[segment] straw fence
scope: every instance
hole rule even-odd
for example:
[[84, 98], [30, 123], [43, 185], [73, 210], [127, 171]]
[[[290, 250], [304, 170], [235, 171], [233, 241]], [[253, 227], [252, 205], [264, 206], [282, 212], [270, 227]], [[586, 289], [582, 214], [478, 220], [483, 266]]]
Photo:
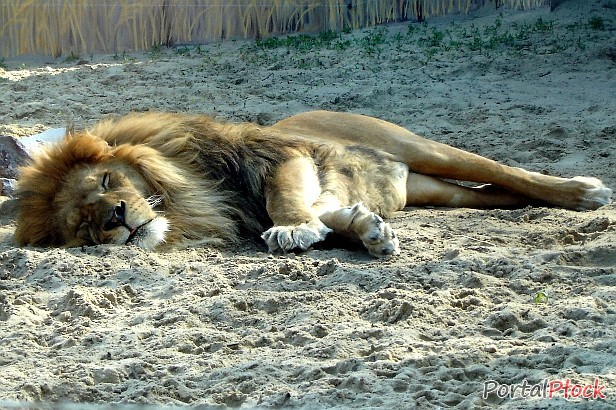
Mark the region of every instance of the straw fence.
[[[429, 16], [453, 13], [465, 13], [490, 0], [0, 0], [0, 57], [24, 54], [40, 54], [56, 56], [73, 54], [110, 53], [150, 49], [154, 45], [164, 45], [197, 43], [201, 44], [228, 38], [258, 38], [280, 33], [336, 31], [347, 27], [356, 28], [409, 19], [421, 20]], [[539, 6], [550, 2], [545, 0], [494, 0], [495, 4], [516, 8], [527, 8]]]

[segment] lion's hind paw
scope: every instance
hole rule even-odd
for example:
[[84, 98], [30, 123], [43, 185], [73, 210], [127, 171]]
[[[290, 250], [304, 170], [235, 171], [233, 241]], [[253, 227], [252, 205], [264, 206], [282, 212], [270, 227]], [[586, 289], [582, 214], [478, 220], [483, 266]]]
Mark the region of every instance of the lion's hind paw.
[[270, 253], [279, 252], [286, 252], [295, 249], [307, 250], [309, 247], [318, 242], [323, 241], [332, 230], [319, 221], [304, 223], [297, 226], [275, 226], [269, 229], [261, 235], [262, 239], [267, 243]]
[[612, 190], [604, 185], [602, 181], [596, 178], [579, 176], [575, 176], [572, 180], [582, 184], [580, 197], [578, 198], [579, 204], [574, 208], [578, 210], [592, 210], [611, 203], [612, 201]]
[[364, 231], [360, 236], [360, 238], [371, 255], [380, 258], [399, 255], [400, 253], [399, 241], [395, 233], [389, 224], [385, 222], [378, 214], [371, 213], [367, 220], [363, 222], [364, 227]]

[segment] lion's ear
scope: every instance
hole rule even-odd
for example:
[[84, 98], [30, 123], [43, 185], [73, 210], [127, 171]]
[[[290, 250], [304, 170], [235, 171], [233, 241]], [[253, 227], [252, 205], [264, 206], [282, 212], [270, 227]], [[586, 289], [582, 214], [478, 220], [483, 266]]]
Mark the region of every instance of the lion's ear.
[[68, 130], [64, 141], [47, 152], [49, 156], [54, 158], [55, 162], [62, 162], [74, 165], [80, 163], [96, 164], [106, 159], [110, 158], [110, 148], [108, 143], [104, 140], [87, 132], [71, 133]]

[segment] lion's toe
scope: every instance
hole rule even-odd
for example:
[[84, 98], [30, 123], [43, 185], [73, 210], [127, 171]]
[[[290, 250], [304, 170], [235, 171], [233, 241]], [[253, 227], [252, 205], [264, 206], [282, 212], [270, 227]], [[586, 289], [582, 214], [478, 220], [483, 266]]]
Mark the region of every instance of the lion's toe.
[[319, 221], [317, 222], [304, 223], [297, 226], [274, 226], [263, 233], [261, 237], [267, 243], [270, 253], [281, 252], [286, 252], [295, 249], [307, 250], [314, 244], [324, 240], [327, 235], [332, 231]]
[[605, 205], [612, 203], [612, 190], [604, 185], [602, 181], [596, 178], [588, 177], [578, 176], [571, 179], [581, 184], [577, 205], [574, 209], [581, 210], [593, 210]]
[[388, 223], [384, 222], [380, 216], [374, 214], [368, 228], [360, 237], [364, 245], [368, 250], [371, 255], [380, 258], [399, 255], [400, 253], [399, 241], [394, 231]]

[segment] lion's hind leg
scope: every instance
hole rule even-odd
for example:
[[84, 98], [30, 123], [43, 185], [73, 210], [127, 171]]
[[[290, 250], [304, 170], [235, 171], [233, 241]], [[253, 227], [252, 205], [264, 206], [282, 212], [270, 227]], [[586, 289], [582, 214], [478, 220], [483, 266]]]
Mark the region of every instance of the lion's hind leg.
[[[423, 138], [397, 125], [373, 118], [356, 114], [315, 111], [296, 115], [276, 123], [273, 128], [292, 134], [344, 144], [353, 144], [377, 148], [396, 156], [398, 160], [408, 165], [411, 172], [446, 179], [492, 184], [500, 187], [509, 192], [508, 198], [504, 195], [480, 198], [471, 191], [462, 192], [464, 205], [447, 205], [450, 206], [490, 207], [499, 206], [523, 206], [531, 201], [574, 210], [592, 210], [611, 203], [613, 192], [598, 179], [590, 177], [581, 177], [565, 178], [550, 176], [498, 163], [493, 160], [434, 141]], [[426, 201], [423, 205], [432, 205]]]
[[372, 256], [379, 257], [387, 257], [400, 254], [399, 241], [395, 233], [389, 224], [385, 222], [380, 216], [372, 212], [362, 204], [360, 203], [353, 206], [345, 207], [330, 211], [326, 211], [320, 215], [320, 219], [325, 225], [333, 230], [336, 234], [340, 234], [353, 240], [359, 239], [364, 245]]

